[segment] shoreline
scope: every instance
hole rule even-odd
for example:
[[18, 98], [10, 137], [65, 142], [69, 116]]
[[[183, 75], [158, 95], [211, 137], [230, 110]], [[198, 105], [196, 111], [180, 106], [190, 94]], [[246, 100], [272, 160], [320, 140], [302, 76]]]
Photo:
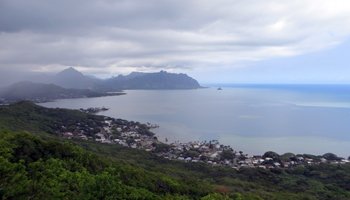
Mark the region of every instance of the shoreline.
[[[327, 153], [323, 155], [285, 153], [280, 155], [271, 151], [265, 152], [264, 154], [250, 155], [246, 154], [242, 151], [233, 149], [231, 146], [221, 144], [218, 140], [200, 141], [193, 141], [181, 142], [177, 141], [169, 143], [167, 138], [165, 138], [166, 142], [161, 142], [156, 134], [150, 130], [159, 128], [159, 125], [155, 125], [148, 122], [146, 124], [122, 119], [116, 119], [111, 117], [101, 116], [105, 118], [105, 124], [102, 128], [103, 131], [97, 134], [95, 139], [86, 137], [82, 134], [78, 135], [78, 139], [88, 140], [92, 139], [96, 142], [104, 143], [112, 145], [117, 144], [129, 148], [138, 149], [153, 153], [158, 156], [170, 160], [174, 160], [197, 163], [198, 162], [209, 164], [215, 166], [227, 166], [235, 169], [239, 169], [243, 167], [268, 169], [281, 168], [291, 168], [299, 166], [327, 164], [345, 164], [350, 163], [350, 158], [343, 158], [331, 153]], [[74, 135], [70, 133], [63, 133], [63, 136], [71, 140]], [[143, 134], [140, 128], [149, 130], [147, 135]], [[118, 137], [114, 135], [113, 130], [117, 132]], [[122, 124], [122, 127], [117, 123]]]
[[[350, 129], [346, 123], [350, 118], [347, 109], [304, 107], [293, 105], [289, 102], [298, 102], [305, 97], [308, 102], [327, 100], [326, 96], [312, 98], [308, 95], [281, 92], [277, 91], [256, 93], [248, 90], [225, 89], [219, 93], [214, 87], [212, 89], [192, 90], [193, 91], [181, 90], [177, 91], [141, 90], [126, 91], [129, 95], [121, 97], [108, 97], [88, 99], [78, 99], [58, 101], [54, 103], [42, 104], [49, 107], [75, 108], [74, 109], [98, 106], [105, 106], [111, 109], [102, 114], [117, 118], [121, 117], [142, 122], [150, 121], [161, 125], [160, 129], [155, 131], [162, 138], [168, 137], [177, 141], [178, 137], [181, 141], [218, 139], [226, 145], [231, 145], [251, 154], [256, 154], [270, 150], [280, 153], [291, 152], [321, 155], [328, 152], [333, 152], [339, 155], [347, 157], [349, 153], [350, 137], [346, 134]], [[184, 100], [181, 96], [188, 97], [194, 101]], [[336, 99], [331, 99], [330, 102], [336, 102]], [[163, 98], [167, 102], [162, 102]]]
[[[2, 109], [8, 113], [8, 117], [12, 117], [16, 120], [21, 119], [24, 121], [33, 120], [27, 118], [27, 113], [19, 118], [18, 112], [28, 112], [47, 124], [47, 128], [39, 126], [31, 128], [39, 130], [51, 130], [46, 133], [57, 135], [67, 139], [78, 139], [91, 141], [113, 145], [117, 144], [129, 148], [138, 149], [154, 153], [156, 155], [165, 159], [195, 163], [199, 162], [209, 164], [215, 166], [227, 166], [232, 168], [239, 169], [243, 167], [271, 169], [278, 168], [290, 168], [298, 166], [317, 165], [326, 163], [331, 164], [345, 164], [350, 163], [350, 158], [343, 158], [331, 153], [327, 153], [321, 156], [306, 154], [299, 154], [287, 153], [280, 155], [274, 152], [270, 151], [260, 154], [251, 156], [238, 149], [232, 147], [221, 143], [217, 140], [178, 142], [173, 142], [169, 143], [160, 141], [155, 133], [150, 130], [160, 127], [158, 125], [149, 123], [141, 123], [137, 121], [132, 121], [100, 115], [88, 113], [83, 110], [71, 109], [47, 108], [28, 101], [24, 101], [6, 106], [2, 106]], [[10, 114], [13, 108], [14, 113]]]

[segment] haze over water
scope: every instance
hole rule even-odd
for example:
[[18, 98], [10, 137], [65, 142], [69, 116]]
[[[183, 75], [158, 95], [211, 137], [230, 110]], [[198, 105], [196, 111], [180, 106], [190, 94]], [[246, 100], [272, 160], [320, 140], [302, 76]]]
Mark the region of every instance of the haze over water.
[[225, 87], [220, 91], [214, 88], [191, 90], [134, 90], [126, 91], [128, 95], [96, 98], [72, 99], [61, 100], [40, 104], [48, 107], [77, 108], [100, 107], [104, 106], [111, 109], [100, 114], [118, 118], [143, 122], [149, 122], [160, 125], [159, 129], [154, 130], [161, 141], [167, 138], [171, 141], [179, 140], [181, 141], [218, 139], [221, 143], [230, 145], [236, 150], [241, 150], [249, 154], [262, 154], [266, 151], [271, 150], [280, 153], [290, 152], [299, 153], [323, 154], [328, 152], [332, 152], [345, 157], [350, 156], [350, 97], [349, 86], [263, 86], [256, 86], [245, 86]]

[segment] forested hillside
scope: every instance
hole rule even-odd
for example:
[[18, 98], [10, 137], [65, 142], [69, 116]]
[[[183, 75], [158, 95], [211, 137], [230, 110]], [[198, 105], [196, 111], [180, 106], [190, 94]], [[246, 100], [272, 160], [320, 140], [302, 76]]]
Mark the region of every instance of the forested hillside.
[[350, 165], [334, 165], [324, 164], [312, 166], [303, 166], [291, 169], [275, 169], [271, 170], [247, 168], [243, 168], [238, 171], [227, 167], [219, 167], [211, 166], [201, 163], [188, 163], [165, 160], [149, 152], [125, 147], [115, 144], [104, 144], [77, 139], [67, 140], [54, 134], [51, 129], [50, 123], [78, 119], [102, 118], [101, 116], [89, 115], [76, 111], [61, 109], [51, 109], [43, 108], [27, 102], [23, 102], [10, 106], [4, 106], [0, 108], [0, 195], [2, 199], [244, 199], [264, 199], [268, 200], [279, 199], [325, 199], [336, 199], [341, 200], [350, 199]]

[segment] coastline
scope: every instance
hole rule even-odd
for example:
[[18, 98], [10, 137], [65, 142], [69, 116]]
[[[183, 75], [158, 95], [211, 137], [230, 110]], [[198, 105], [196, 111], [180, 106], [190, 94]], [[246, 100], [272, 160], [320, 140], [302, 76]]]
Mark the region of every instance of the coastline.
[[[57, 108], [55, 107], [74, 109], [104, 106], [111, 109], [101, 114], [116, 118], [130, 119], [144, 123], [148, 121], [160, 125], [159, 129], [153, 130], [163, 142], [166, 136], [172, 141], [179, 140], [183, 142], [192, 141], [217, 139], [225, 145], [229, 145], [253, 155], [272, 150], [281, 154], [285, 152], [305, 153], [320, 155], [328, 152], [332, 152], [347, 158], [350, 141], [348, 135], [344, 133], [348, 130], [349, 110], [343, 109], [300, 107], [288, 104], [274, 104], [266, 101], [264, 95], [268, 95], [267, 100], [286, 95], [277, 91], [266, 93], [262, 91], [253, 92], [243, 90], [229, 89], [219, 92], [215, 89], [165, 91], [151, 90], [127, 90], [128, 95], [120, 97], [112, 97], [92, 98], [59, 100], [55, 102], [40, 104], [46, 107]], [[257, 104], [253, 101], [244, 101], [246, 97], [262, 99], [261, 103]], [[284, 125], [287, 120], [291, 122], [288, 126]], [[343, 116], [340, 120], [335, 120], [337, 116]], [[215, 104], [210, 102], [218, 101], [223, 103]], [[253, 118], [249, 116], [261, 116], [258, 118]]]
[[221, 144], [218, 140], [178, 142], [169, 142], [166, 137], [166, 142], [161, 142], [155, 133], [150, 130], [159, 128], [159, 126], [149, 123], [143, 124], [143, 123], [102, 116], [105, 120], [105, 125], [101, 127], [101, 131], [94, 136], [87, 137], [82, 131], [77, 134], [69, 132], [59, 132], [59, 134], [68, 139], [76, 139], [91, 140], [102, 143], [113, 145], [117, 144], [125, 147], [143, 150], [153, 153], [158, 156], [166, 159], [197, 163], [198, 162], [204, 163], [215, 166], [227, 166], [238, 170], [243, 167], [268, 169], [281, 168], [291, 168], [308, 165], [333, 164], [333, 165], [350, 163], [349, 159], [339, 157], [332, 153], [327, 153], [323, 155], [299, 154], [287, 153], [280, 155], [275, 152], [269, 151], [259, 155], [249, 155], [240, 150], [234, 150], [231, 146]]

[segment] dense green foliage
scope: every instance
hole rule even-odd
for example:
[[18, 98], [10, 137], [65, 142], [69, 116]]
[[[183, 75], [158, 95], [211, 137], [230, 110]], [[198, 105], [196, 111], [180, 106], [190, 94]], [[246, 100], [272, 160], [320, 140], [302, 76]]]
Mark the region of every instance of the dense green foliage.
[[35, 136], [25, 133], [1, 132], [0, 146], [0, 189], [2, 198], [7, 199], [29, 198], [38, 199], [162, 199], [166, 198], [173, 199], [187, 199], [191, 197], [199, 198], [207, 195], [208, 192], [212, 191], [210, 185], [198, 181], [186, 183], [178, 179], [170, 177], [160, 173], [148, 172], [140, 168], [125, 164], [120, 164], [93, 154], [75, 145], [65, 142], [60, 143], [49, 139], [46, 141]]
[[287, 170], [279, 169], [267, 170], [263, 169], [245, 168], [238, 171], [227, 167], [215, 167], [200, 163], [188, 163], [166, 160], [145, 151], [123, 147], [116, 145], [102, 144], [89, 141], [75, 140], [68, 141], [50, 134], [50, 127], [61, 120], [72, 120], [92, 117], [81, 112], [61, 109], [44, 109], [29, 103], [21, 103], [0, 108], [0, 196], [4, 199], [201, 199], [205, 200], [224, 199], [234, 199], [251, 200], [298, 199], [323, 200], [330, 199], [341, 200], [350, 199], [350, 165], [333, 165], [325, 164], [310, 166], [303, 166]]
[[58, 109], [50, 109], [35, 105], [35, 104], [27, 101], [23, 101], [7, 106], [0, 106], [0, 128], [18, 131], [19, 130], [23, 130], [35, 132], [44, 132], [53, 133], [63, 125], [69, 124], [73, 125], [78, 122], [85, 122], [91, 127], [95, 127], [97, 122], [103, 121], [103, 116], [93, 115], [84, 113], [77, 110]]

